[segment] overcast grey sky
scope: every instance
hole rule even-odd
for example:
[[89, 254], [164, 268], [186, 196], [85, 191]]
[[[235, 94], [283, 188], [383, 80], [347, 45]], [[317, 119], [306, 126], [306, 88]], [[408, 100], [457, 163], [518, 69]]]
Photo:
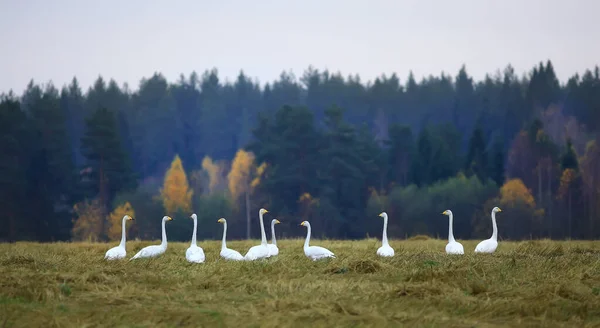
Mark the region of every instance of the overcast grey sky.
[[291, 70], [299, 77], [308, 66], [350, 74], [359, 73], [364, 82], [384, 73], [396, 72], [404, 82], [411, 68], [417, 77], [445, 71], [454, 75], [463, 63], [477, 80], [511, 63], [520, 75], [540, 61], [551, 59], [561, 80], [600, 64], [599, 19], [600, 1], [584, 0], [307, 0], [300, 1], [184, 0], [157, 1], [145, 0], [0, 0], [0, 93], [12, 89], [20, 94], [30, 79], [43, 83], [52, 80], [59, 88], [76, 76], [85, 89], [100, 75], [137, 88], [140, 79], [160, 70], [171, 82], [183, 74], [217, 67], [222, 79], [234, 79], [241, 69], [264, 84], [277, 78], [283, 70]]

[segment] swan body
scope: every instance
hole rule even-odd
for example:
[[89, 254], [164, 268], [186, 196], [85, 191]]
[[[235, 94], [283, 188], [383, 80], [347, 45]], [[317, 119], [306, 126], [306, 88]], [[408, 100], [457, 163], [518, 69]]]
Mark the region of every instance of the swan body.
[[497, 236], [498, 233], [495, 214], [502, 211], [499, 207], [494, 207], [491, 213], [493, 229], [493, 233], [491, 238], [482, 241], [477, 245], [475, 249], [475, 253], [494, 253], [498, 245]]
[[224, 218], [220, 218], [217, 222], [222, 223], [224, 228], [223, 230], [222, 245], [221, 249], [220, 254], [221, 257], [227, 260], [240, 261], [244, 260], [244, 257], [237, 251], [227, 248], [226, 243], [227, 222]]
[[166, 251], [167, 247], [167, 240], [165, 226], [166, 221], [172, 221], [172, 218], [168, 216], [164, 216], [162, 220], [162, 241], [160, 245], [153, 245], [142, 248], [141, 250], [130, 259], [130, 261], [135, 259], [142, 258], [149, 258], [156, 257], [162, 254]]
[[263, 220], [263, 214], [268, 212], [266, 209], [262, 208], [259, 211], [259, 219], [261, 231], [261, 244], [250, 248], [244, 257], [247, 260], [252, 261], [260, 259], [269, 257], [270, 251], [269, 253], [269, 248], [267, 243]]
[[274, 230], [275, 224], [280, 224], [280, 221], [274, 218], [271, 222], [272, 243], [267, 245], [267, 246], [269, 250], [269, 257], [273, 256], [277, 256], [279, 252], [279, 250], [276, 243], [275, 232], [275, 228]]
[[449, 218], [449, 226], [448, 241], [449, 241], [445, 248], [447, 254], [464, 254], [464, 249], [463, 245], [455, 240], [453, 233], [453, 214], [451, 210], [447, 210], [442, 213], [443, 215], [447, 215]]
[[382, 241], [382, 246], [378, 248], [377, 252], [377, 255], [384, 257], [393, 257], [395, 253], [394, 250], [389, 244], [387, 236], [387, 232], [388, 216], [386, 212], [382, 212], [379, 216], [383, 218], [384, 220], [383, 230]]
[[107, 260], [113, 260], [122, 259], [126, 257], [126, 246], [125, 248], [126, 240], [126, 221], [131, 220], [135, 220], [127, 214], [122, 219], [122, 236], [121, 241], [119, 245], [112, 248], [107, 251], [104, 258]]
[[306, 256], [314, 261], [321, 259], [328, 258], [335, 258], [335, 255], [329, 250], [323, 247], [317, 246], [309, 246], [309, 244], [311, 233], [311, 227], [309, 221], [304, 221], [299, 225], [307, 227], [307, 236], [304, 245], [304, 252]]
[[190, 216], [193, 220], [194, 225], [193, 226], [194, 230], [193, 231], [191, 243], [190, 247], [186, 251], [186, 261], [193, 263], [203, 263], [205, 260], [205, 255], [203, 249], [197, 245], [196, 237], [197, 233], [197, 216], [195, 213]]

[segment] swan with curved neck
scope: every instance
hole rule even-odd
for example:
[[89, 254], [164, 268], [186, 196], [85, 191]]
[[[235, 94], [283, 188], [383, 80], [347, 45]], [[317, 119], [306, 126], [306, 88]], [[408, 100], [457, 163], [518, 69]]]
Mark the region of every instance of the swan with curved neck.
[[259, 211], [259, 217], [261, 236], [261, 244], [256, 246], [251, 247], [245, 255], [245, 259], [251, 261], [255, 260], [269, 257], [269, 249], [267, 245], [266, 235], [264, 227], [263, 219], [263, 215], [268, 212], [266, 209], [262, 208]]
[[498, 245], [497, 237], [498, 235], [498, 231], [496, 221], [496, 213], [503, 211], [499, 208], [495, 206], [492, 210], [491, 215], [492, 219], [493, 231], [491, 238], [482, 241], [477, 245], [475, 249], [475, 253], [494, 253]]
[[387, 236], [388, 216], [386, 212], [383, 212], [378, 215], [383, 218], [384, 222], [383, 226], [382, 241], [382, 246], [378, 248], [377, 252], [377, 255], [384, 257], [393, 257], [395, 252], [394, 251], [394, 250], [389, 244]]
[[304, 252], [306, 256], [314, 261], [321, 259], [328, 258], [335, 258], [335, 255], [329, 250], [323, 247], [317, 246], [309, 246], [309, 243], [311, 235], [311, 227], [309, 221], [304, 221], [299, 225], [307, 227], [307, 234], [306, 239], [304, 245]]
[[220, 254], [221, 257], [227, 260], [241, 261], [245, 258], [238, 252], [234, 250], [227, 248], [226, 243], [227, 222], [224, 218], [220, 218], [217, 222], [222, 223], [223, 225], [223, 229], [222, 244]]
[[186, 258], [188, 262], [195, 263], [203, 263], [205, 260], [205, 255], [203, 249], [197, 245], [197, 239], [196, 241], [197, 233], [197, 216], [194, 212], [190, 217], [193, 221], [193, 230], [191, 243], [190, 247], [186, 251]]
[[447, 244], [445, 249], [447, 254], [464, 254], [464, 249], [463, 245], [456, 241], [453, 234], [453, 214], [451, 210], [447, 210], [441, 213], [444, 215], [447, 215], [449, 218], [449, 223], [448, 244]]
[[104, 258], [107, 260], [112, 260], [121, 259], [126, 257], [126, 221], [135, 220], [128, 215], [124, 215], [122, 219], [122, 233], [121, 240], [119, 245], [112, 248], [107, 251]]
[[282, 223], [277, 219], [273, 219], [271, 222], [272, 243], [267, 245], [269, 249], [269, 257], [272, 256], [277, 256], [279, 252], [276, 241], [275, 232], [275, 224], [277, 224]]
[[142, 248], [141, 250], [130, 259], [130, 261], [139, 258], [150, 258], [158, 256], [162, 254], [166, 251], [167, 247], [167, 241], [166, 230], [165, 225], [167, 221], [172, 221], [173, 219], [169, 216], [164, 216], [162, 219], [162, 241], [160, 245], [153, 245]]

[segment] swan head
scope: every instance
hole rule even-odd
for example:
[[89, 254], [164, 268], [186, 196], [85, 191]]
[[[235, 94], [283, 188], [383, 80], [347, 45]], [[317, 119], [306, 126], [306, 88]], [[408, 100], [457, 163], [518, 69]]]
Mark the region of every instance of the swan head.
[[299, 225], [304, 226], [308, 226], [309, 224], [309, 222], [308, 221], [304, 221]]
[[262, 207], [259, 211], [260, 216], [261, 215], [265, 215], [263, 214], [268, 213], [268, 210], [267, 210], [263, 208]]
[[446, 216], [452, 215], [452, 211], [450, 210], [445, 210], [445, 211], [441, 213], [444, 215], [448, 215]]
[[128, 215], [125, 215], [124, 218], [129, 221], [129, 220], [133, 220], [135, 219]]
[[385, 218], [387, 215], [387, 213], [385, 212], [383, 212], [379, 214], [380, 217]]
[[173, 219], [169, 216], [165, 216], [164, 215], [163, 220], [168, 221], [172, 221]]
[[194, 213], [189, 217], [192, 219], [197, 219], [197, 215]]
[[282, 222], [278, 221], [280, 220], [274, 219], [271, 221], [275, 224], [278, 224]]
[[494, 207], [492, 210], [493, 213], [501, 212], [502, 210], [498, 207]]
[[223, 218], [221, 218], [216, 222], [220, 223], [224, 223], [227, 221]]

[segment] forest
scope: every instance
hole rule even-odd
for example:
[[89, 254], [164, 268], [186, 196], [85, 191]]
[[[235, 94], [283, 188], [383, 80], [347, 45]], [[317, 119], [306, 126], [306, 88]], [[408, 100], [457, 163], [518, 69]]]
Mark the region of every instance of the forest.
[[547, 239], [599, 239], [600, 231], [600, 71], [597, 66], [561, 84], [549, 59], [519, 75], [510, 65], [475, 82], [464, 65], [456, 74], [443, 73], [416, 80], [412, 73], [405, 79], [385, 73], [372, 81], [308, 67], [298, 79], [292, 72], [282, 72], [279, 79], [262, 85], [241, 70], [234, 82], [221, 79], [217, 69], [182, 76], [171, 83], [159, 72], [141, 80], [137, 89], [100, 76], [88, 90], [83, 90], [75, 76], [65, 87], [31, 80], [22, 95], [4, 91], [0, 100], [0, 199], [2, 211], [0, 241], [100, 241], [119, 240], [123, 214], [134, 216], [133, 224], [128, 225], [128, 239], [159, 239], [162, 215], [174, 217], [166, 229], [170, 240], [188, 241], [192, 231], [191, 212], [198, 214], [198, 238], [219, 240], [222, 228], [216, 221], [223, 216], [228, 220], [228, 239], [259, 238], [258, 208], [267, 207], [266, 223], [279, 218], [278, 237], [296, 237], [306, 233], [298, 223], [310, 220], [315, 238], [355, 239], [380, 236], [382, 223], [377, 215], [385, 210], [390, 218], [388, 236], [400, 239], [421, 235], [446, 239], [449, 219], [440, 213], [449, 208], [454, 212], [454, 233], [457, 239], [488, 238], [491, 233], [490, 209], [498, 205], [503, 211], [497, 215], [500, 240]]

